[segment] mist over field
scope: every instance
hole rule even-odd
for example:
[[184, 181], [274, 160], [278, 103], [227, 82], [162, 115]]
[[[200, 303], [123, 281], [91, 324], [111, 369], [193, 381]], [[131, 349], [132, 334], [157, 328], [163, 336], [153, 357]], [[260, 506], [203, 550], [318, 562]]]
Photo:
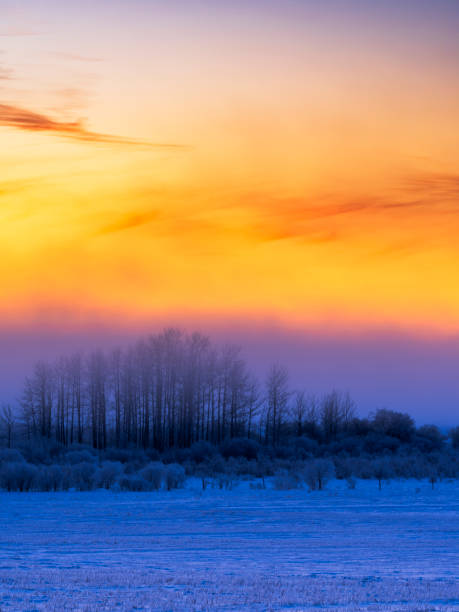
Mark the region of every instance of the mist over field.
[[[315, 332], [290, 331], [274, 324], [269, 325], [259, 324], [249, 328], [236, 324], [219, 328], [209, 324], [196, 327], [219, 344], [231, 343], [241, 347], [242, 354], [262, 381], [273, 361], [277, 361], [288, 369], [292, 386], [307, 389], [310, 393], [321, 394], [334, 388], [349, 391], [355, 400], [359, 414], [366, 414], [379, 407], [408, 412], [421, 424], [434, 421], [443, 428], [455, 425], [459, 395], [455, 366], [459, 361], [459, 341], [456, 337], [434, 338], [430, 336], [418, 337], [389, 330], [378, 333], [332, 333], [325, 336]], [[2, 332], [0, 350], [0, 380], [3, 402], [16, 405], [21, 396], [24, 377], [30, 374], [39, 359], [52, 360], [69, 353], [124, 346], [162, 327], [153, 326], [133, 331], [100, 326], [89, 331], [77, 330], [63, 332], [45, 328], [40, 331]]]

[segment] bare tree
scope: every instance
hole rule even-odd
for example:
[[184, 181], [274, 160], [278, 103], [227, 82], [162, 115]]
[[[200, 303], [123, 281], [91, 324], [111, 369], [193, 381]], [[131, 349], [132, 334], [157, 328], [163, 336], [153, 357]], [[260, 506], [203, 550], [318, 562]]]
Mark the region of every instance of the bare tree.
[[254, 423], [258, 416], [263, 403], [263, 398], [259, 386], [259, 384], [256, 378], [252, 376], [247, 382], [247, 398], [246, 400], [247, 410], [246, 414], [247, 418], [247, 436], [249, 439], [253, 437]]
[[293, 416], [295, 428], [295, 434], [302, 437], [304, 429], [304, 423], [307, 410], [307, 403], [304, 389], [295, 393], [295, 397], [292, 412], [293, 412]]
[[0, 417], [0, 421], [3, 425], [5, 429], [5, 435], [8, 448], [12, 448], [12, 444], [13, 440], [14, 430], [16, 423], [16, 419], [14, 414], [10, 405], [2, 406]]
[[340, 430], [348, 429], [355, 415], [355, 406], [348, 393], [342, 394], [335, 390], [323, 397], [320, 412], [320, 417], [321, 425], [325, 440], [329, 442], [335, 439]]
[[105, 449], [107, 444], [106, 399], [107, 377], [106, 359], [102, 351], [96, 351], [91, 354], [88, 360], [87, 366], [88, 370], [88, 384], [89, 406], [91, 418], [92, 442], [94, 448], [101, 449]]
[[269, 371], [266, 383], [266, 402], [267, 406], [266, 415], [266, 427], [265, 434], [266, 440], [271, 442], [275, 447], [280, 439], [282, 425], [286, 414], [290, 392], [288, 388], [288, 373], [286, 369], [277, 364], [273, 364]]

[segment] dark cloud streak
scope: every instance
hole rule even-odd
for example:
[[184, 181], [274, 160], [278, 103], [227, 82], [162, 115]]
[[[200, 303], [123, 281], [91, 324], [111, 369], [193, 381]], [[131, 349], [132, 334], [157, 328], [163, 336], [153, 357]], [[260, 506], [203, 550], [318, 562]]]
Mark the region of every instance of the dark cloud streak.
[[425, 172], [407, 178], [405, 182], [405, 188], [418, 194], [446, 198], [459, 198], [459, 174], [434, 172]]
[[170, 143], [156, 143], [135, 139], [126, 138], [114, 135], [100, 133], [87, 130], [81, 121], [70, 122], [58, 121], [44, 114], [29, 110], [21, 107], [5, 104], [0, 104], [0, 126], [12, 128], [24, 131], [35, 132], [48, 132], [63, 137], [85, 142], [111, 144], [144, 146], [149, 148], [168, 149], [183, 149], [188, 148], [183, 145]]

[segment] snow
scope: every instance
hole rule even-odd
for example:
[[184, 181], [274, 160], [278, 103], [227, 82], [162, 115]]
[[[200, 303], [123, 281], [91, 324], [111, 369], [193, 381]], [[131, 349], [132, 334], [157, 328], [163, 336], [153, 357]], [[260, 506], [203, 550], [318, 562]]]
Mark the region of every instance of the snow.
[[459, 483], [441, 481], [432, 491], [430, 483], [410, 481], [385, 483], [381, 492], [374, 481], [358, 481], [355, 491], [348, 489], [343, 481], [330, 482], [326, 491], [309, 493], [306, 489], [284, 491], [252, 489], [249, 482], [241, 482], [230, 491], [209, 488], [202, 492], [198, 481], [189, 480], [185, 489], [169, 492], [130, 493], [106, 491], [46, 493], [0, 493], [0, 611], [65, 610], [369, 610], [459, 610]]

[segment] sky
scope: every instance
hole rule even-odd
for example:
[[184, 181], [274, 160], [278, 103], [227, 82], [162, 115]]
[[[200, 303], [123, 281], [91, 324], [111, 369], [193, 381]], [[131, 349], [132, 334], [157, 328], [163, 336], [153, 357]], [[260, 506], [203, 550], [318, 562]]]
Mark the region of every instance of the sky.
[[283, 0], [216, 2], [201, 0], [68, 0], [0, 0], [0, 390], [6, 398], [18, 395], [22, 378], [39, 354], [49, 356], [77, 345], [107, 344], [172, 324], [208, 332], [217, 338], [240, 342], [260, 372], [272, 360], [282, 360], [292, 370], [292, 381], [318, 391], [338, 386], [350, 390], [364, 411], [382, 405], [411, 412], [420, 419], [455, 423], [458, 405], [459, 285], [456, 280], [459, 261], [459, 76], [458, 1]]

